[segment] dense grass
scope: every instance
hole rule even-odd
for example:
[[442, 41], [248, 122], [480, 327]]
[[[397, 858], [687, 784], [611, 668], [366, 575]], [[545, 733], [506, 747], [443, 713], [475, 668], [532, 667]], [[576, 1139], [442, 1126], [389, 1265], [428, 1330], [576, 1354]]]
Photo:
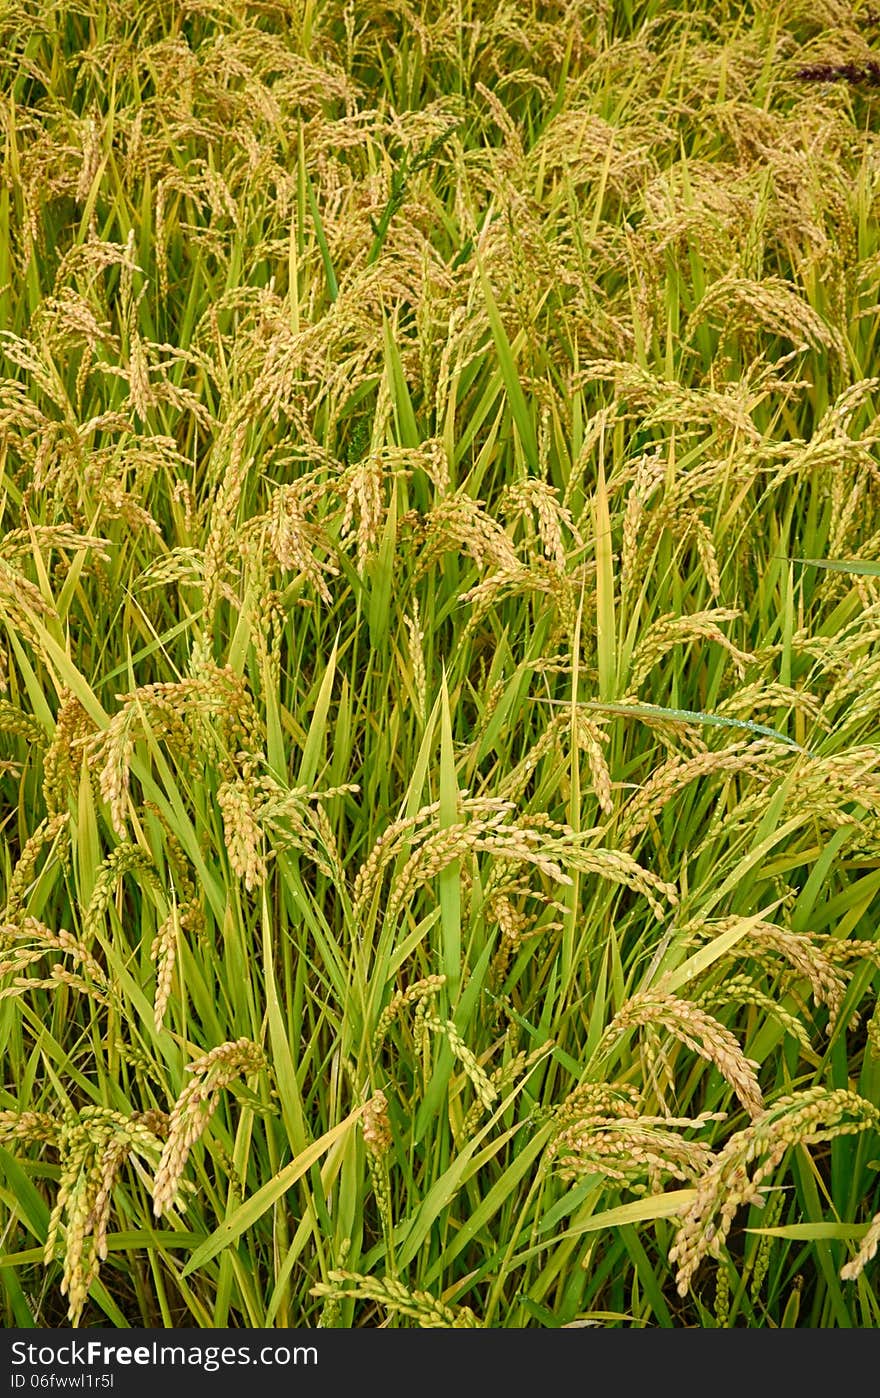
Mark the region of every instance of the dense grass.
[[873, 1263], [846, 1279], [878, 1200], [877, 892], [880, 887], [880, 533], [878, 529], [878, 91], [860, 80], [878, 20], [841, 0], [675, 4], [286, 0], [26, 0], [0, 9], [4, 165], [0, 187], [2, 927], [0, 931], [0, 1316], [7, 1325], [112, 1325], [874, 1326]]

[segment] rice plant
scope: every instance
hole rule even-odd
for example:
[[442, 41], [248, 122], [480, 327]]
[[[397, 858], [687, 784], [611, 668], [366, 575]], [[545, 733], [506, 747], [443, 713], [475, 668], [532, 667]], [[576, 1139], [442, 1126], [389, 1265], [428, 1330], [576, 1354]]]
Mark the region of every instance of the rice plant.
[[862, 1327], [876, 1325], [880, 1055], [880, 527], [878, 16], [850, 0], [674, 4], [664, 0], [137, 0], [10, 0], [0, 8], [0, 802], [0, 1318], [6, 1326]]

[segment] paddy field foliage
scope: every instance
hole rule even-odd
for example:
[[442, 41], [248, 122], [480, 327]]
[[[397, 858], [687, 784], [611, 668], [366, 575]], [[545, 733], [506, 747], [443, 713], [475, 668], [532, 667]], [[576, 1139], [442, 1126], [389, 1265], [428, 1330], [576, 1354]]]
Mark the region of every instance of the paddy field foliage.
[[5, 0], [0, 18], [0, 1320], [18, 1326], [876, 1326], [880, 1133], [880, 902], [880, 445], [877, 13], [843, 1], [461, 0]]

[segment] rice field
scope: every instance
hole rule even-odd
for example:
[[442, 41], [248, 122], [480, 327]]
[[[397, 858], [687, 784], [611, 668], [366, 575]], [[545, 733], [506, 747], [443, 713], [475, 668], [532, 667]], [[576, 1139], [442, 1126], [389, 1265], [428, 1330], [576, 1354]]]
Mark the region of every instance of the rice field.
[[4, 0], [0, 24], [0, 1323], [20, 1327], [873, 1327], [880, 1321], [875, 1254], [880, 1242], [880, 454], [880, 14], [844, 0], [546, 0]]

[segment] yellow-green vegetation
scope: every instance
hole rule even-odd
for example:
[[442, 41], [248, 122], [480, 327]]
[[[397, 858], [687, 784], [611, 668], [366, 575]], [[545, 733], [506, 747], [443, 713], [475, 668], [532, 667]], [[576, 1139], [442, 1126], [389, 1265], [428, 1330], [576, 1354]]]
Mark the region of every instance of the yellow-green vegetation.
[[0, 504], [0, 781], [2, 793], [0, 952], [0, 1318], [6, 1325], [289, 1326], [874, 1326], [880, 1319], [872, 1258], [878, 1243], [880, 775], [880, 488], [878, 16], [842, 0], [535, 0], [6, 0], [0, 8]]

